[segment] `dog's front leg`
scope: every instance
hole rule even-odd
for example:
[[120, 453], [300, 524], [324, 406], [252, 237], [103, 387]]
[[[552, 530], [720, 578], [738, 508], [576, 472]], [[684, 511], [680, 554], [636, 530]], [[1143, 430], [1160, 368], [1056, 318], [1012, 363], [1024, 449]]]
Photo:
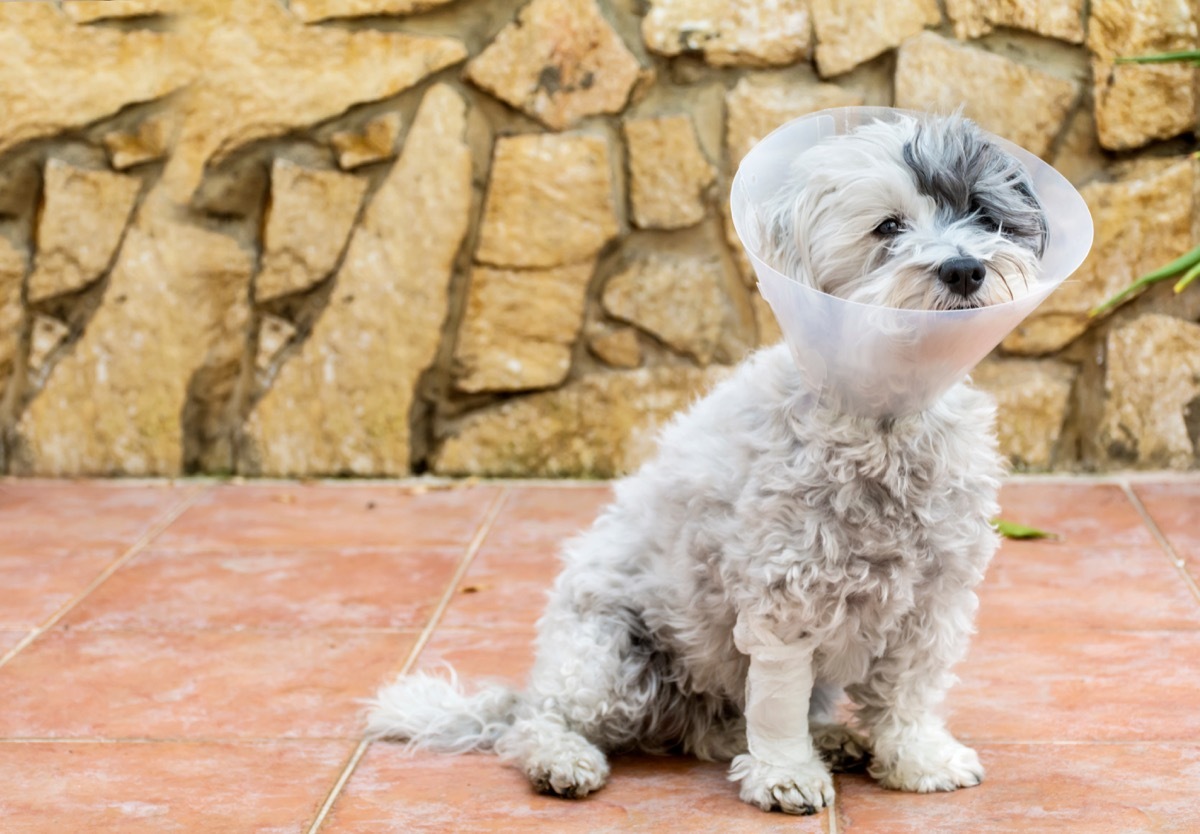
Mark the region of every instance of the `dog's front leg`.
[[785, 643], [765, 629], [739, 624], [735, 637], [739, 650], [750, 656], [750, 662], [746, 682], [746, 701], [745, 714], [748, 752], [734, 758], [729, 779], [740, 782], [740, 795], [743, 800], [764, 810], [778, 809], [790, 814], [812, 814], [833, 803], [834, 793], [830, 772], [815, 750], [809, 731], [809, 701], [813, 686], [813, 644], [804, 641]]
[[965, 651], [971, 630], [971, 621], [977, 602], [971, 590], [962, 590], [931, 601], [924, 612], [912, 615], [883, 655], [873, 663], [866, 681], [847, 688], [847, 692], [858, 705], [857, 717], [870, 734], [871, 762], [867, 772], [887, 788], [917, 792], [947, 791], [979, 785], [985, 775], [976, 753], [955, 739], [935, 711], [954, 679], [951, 669]]

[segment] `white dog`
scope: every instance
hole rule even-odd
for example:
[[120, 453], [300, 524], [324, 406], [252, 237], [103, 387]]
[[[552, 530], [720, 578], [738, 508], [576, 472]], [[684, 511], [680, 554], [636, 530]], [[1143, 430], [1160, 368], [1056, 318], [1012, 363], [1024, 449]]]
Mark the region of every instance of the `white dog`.
[[[992, 405], [986, 396], [960, 383], [922, 413], [885, 421], [837, 413], [815, 404], [784, 345], [752, 355], [734, 375], [664, 429], [655, 458], [615, 486], [615, 499], [588, 531], [570, 543], [539, 628], [537, 659], [526, 692], [490, 687], [468, 697], [451, 681], [421, 674], [403, 678], [380, 693], [368, 725], [370, 734], [446, 751], [493, 750], [520, 766], [538, 790], [579, 798], [602, 787], [610, 773], [605, 754], [618, 750], [679, 751], [706, 759], [729, 760], [743, 799], [765, 810], [811, 814], [833, 802], [831, 770], [869, 762], [868, 772], [888, 788], [924, 792], [978, 785], [984, 774], [975, 752], [955, 740], [936, 713], [973, 629], [977, 585], [998, 543], [991, 525], [1002, 466], [995, 447]], [[866, 303], [937, 310], [995, 304], [1027, 291], [1046, 239], [1045, 218], [1022, 167], [965, 119], [931, 118], [870, 125], [818, 145], [798, 157], [783, 197], [769, 207], [766, 234], [775, 266], [825, 292]], [[855, 706], [858, 731], [838, 724], [834, 709], [844, 689]]]

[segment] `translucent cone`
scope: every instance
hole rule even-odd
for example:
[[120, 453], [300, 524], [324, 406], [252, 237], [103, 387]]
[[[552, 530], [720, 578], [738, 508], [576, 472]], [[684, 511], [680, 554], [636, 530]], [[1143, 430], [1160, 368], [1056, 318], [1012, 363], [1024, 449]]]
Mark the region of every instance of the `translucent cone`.
[[1046, 210], [1049, 229], [1039, 282], [1028, 295], [1013, 301], [971, 310], [932, 311], [886, 308], [842, 300], [809, 287], [773, 269], [761, 259], [759, 215], [755, 212], [786, 182], [791, 163], [801, 153], [829, 136], [850, 132], [858, 126], [876, 121], [893, 122], [904, 116], [921, 118], [923, 114], [888, 108], [862, 107], [825, 110], [787, 123], [758, 143], [743, 160], [732, 183], [731, 206], [735, 229], [757, 274], [759, 290], [771, 307], [803, 377], [819, 405], [870, 418], [898, 417], [923, 411], [960, 380], [1082, 263], [1092, 245], [1092, 219], [1081, 196], [1064, 177], [1036, 156], [1007, 141], [989, 134], [989, 138], [1017, 158], [1026, 167], [1037, 195]]

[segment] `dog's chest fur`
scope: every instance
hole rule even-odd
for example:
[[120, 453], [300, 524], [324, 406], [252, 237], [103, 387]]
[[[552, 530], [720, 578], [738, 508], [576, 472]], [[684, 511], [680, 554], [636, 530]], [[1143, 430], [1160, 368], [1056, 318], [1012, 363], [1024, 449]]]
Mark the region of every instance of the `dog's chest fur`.
[[[768, 581], [765, 588], [749, 589], [768, 618], [778, 622], [781, 636], [815, 635], [819, 642], [816, 658], [818, 676], [823, 680], [844, 685], [863, 680], [873, 659], [883, 655], [908, 616], [927, 607], [943, 587], [973, 587], [982, 577], [990, 552], [986, 505], [968, 472], [958, 489], [950, 489], [919, 459], [913, 460], [901, 437], [886, 453], [887, 470], [854, 453], [830, 451], [823, 460], [838, 470], [794, 490], [755, 503], [774, 504], [791, 543], [771, 553], [768, 533], [753, 550], [768, 554], [761, 564]], [[784, 509], [789, 503], [797, 510], [793, 515]]]
[[988, 522], [994, 514], [1000, 465], [992, 435], [992, 406], [985, 397], [961, 385], [927, 413], [886, 425], [808, 410], [798, 393], [791, 359], [782, 348], [763, 352], [663, 434], [658, 458], [618, 489], [618, 501], [605, 521], [622, 527], [630, 539], [621, 570], [638, 576], [635, 598], [647, 626], [677, 659], [690, 689], [736, 695], [745, 672], [745, 658], [735, 648], [731, 632], [740, 615], [775, 623], [782, 638], [818, 637], [817, 671], [823, 680], [845, 684], [863, 679], [871, 660], [884, 652], [907, 616], [947, 589], [972, 587], [981, 579], [996, 542]]

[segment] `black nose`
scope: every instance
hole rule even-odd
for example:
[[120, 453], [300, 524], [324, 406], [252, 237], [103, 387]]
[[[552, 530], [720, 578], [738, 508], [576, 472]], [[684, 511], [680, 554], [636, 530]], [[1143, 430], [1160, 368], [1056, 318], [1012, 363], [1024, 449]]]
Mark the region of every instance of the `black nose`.
[[986, 274], [986, 270], [982, 262], [972, 257], [957, 257], [945, 261], [939, 268], [938, 274], [941, 281], [953, 292], [965, 297], [970, 296], [982, 286]]

